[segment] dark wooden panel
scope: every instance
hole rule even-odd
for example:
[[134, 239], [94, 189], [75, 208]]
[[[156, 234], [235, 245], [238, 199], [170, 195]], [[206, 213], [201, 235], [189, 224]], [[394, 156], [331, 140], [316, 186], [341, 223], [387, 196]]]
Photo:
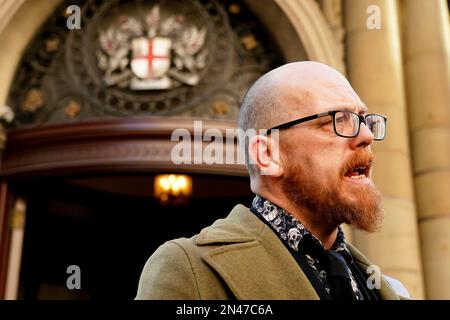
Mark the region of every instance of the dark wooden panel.
[[[170, 158], [172, 148], [179, 142], [171, 140], [172, 131], [178, 128], [186, 128], [192, 135], [202, 133], [211, 128], [219, 129], [225, 138], [225, 129], [235, 128], [234, 121], [202, 120], [202, 132], [194, 132], [194, 119], [184, 118], [153, 118], [119, 119], [115, 119], [68, 124], [61, 124], [13, 130], [9, 131], [0, 174], [5, 177], [20, 177], [62, 175], [73, 175], [99, 173], [124, 172], [141, 172], [164, 171], [202, 173], [242, 176], [248, 175], [243, 164], [191, 164], [175, 165]], [[235, 148], [237, 142], [231, 142]], [[203, 142], [204, 146], [210, 142]]]

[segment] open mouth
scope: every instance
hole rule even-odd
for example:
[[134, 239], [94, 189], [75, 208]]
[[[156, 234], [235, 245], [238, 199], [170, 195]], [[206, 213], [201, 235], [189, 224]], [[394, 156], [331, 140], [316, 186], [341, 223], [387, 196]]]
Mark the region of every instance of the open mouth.
[[371, 163], [366, 163], [364, 164], [358, 164], [348, 169], [344, 175], [349, 181], [357, 183], [372, 184], [371, 180], [369, 176], [370, 175]]

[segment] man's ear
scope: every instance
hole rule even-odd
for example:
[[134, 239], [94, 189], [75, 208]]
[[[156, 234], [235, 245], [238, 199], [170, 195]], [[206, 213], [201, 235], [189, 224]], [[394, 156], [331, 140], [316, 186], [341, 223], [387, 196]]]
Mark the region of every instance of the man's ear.
[[268, 175], [274, 177], [279, 177], [283, 175], [283, 170], [280, 159], [279, 141], [278, 137], [278, 133], [277, 131], [269, 136], [261, 135], [256, 135], [251, 138], [249, 142], [249, 158], [250, 164], [256, 165], [259, 169], [261, 175]]

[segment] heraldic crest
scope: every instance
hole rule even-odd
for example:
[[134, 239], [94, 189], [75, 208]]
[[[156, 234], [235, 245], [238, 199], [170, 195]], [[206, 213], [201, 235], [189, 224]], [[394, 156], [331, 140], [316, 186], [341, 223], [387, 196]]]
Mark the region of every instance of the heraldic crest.
[[183, 85], [196, 86], [200, 80], [200, 71], [205, 68], [208, 52], [204, 45], [207, 32], [206, 27], [199, 27], [188, 22], [185, 16], [178, 14], [173, 14], [163, 19], [161, 14], [159, 5], [154, 5], [146, 15], [144, 19], [140, 20], [135, 17], [124, 15], [118, 16], [119, 22], [109, 26], [100, 32], [99, 39], [99, 48], [96, 53], [99, 67], [104, 73], [104, 80], [107, 86], [116, 86], [133, 90], [161, 90], [173, 88]]

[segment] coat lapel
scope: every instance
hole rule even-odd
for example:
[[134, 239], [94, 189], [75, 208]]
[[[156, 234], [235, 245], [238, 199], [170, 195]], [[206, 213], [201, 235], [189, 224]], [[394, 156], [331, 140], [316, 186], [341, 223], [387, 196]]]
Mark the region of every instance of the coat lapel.
[[[400, 298], [385, 279], [382, 275], [381, 277], [380, 288], [377, 292], [382, 300], [399, 300]], [[352, 255], [354, 260], [362, 269], [362, 270], [366, 271], [369, 266], [373, 265], [361, 252], [352, 245], [348, 244], [348, 247]]]
[[255, 299], [259, 300], [274, 299], [281, 299], [292, 300], [296, 299], [315, 300], [320, 299], [309, 281], [293, 257], [270, 229], [263, 223], [246, 207], [238, 204], [226, 219], [220, 220], [211, 227], [202, 230], [197, 239], [197, 245], [215, 245], [214, 249], [206, 251], [202, 257], [205, 262], [219, 274], [235, 296], [239, 299]]

